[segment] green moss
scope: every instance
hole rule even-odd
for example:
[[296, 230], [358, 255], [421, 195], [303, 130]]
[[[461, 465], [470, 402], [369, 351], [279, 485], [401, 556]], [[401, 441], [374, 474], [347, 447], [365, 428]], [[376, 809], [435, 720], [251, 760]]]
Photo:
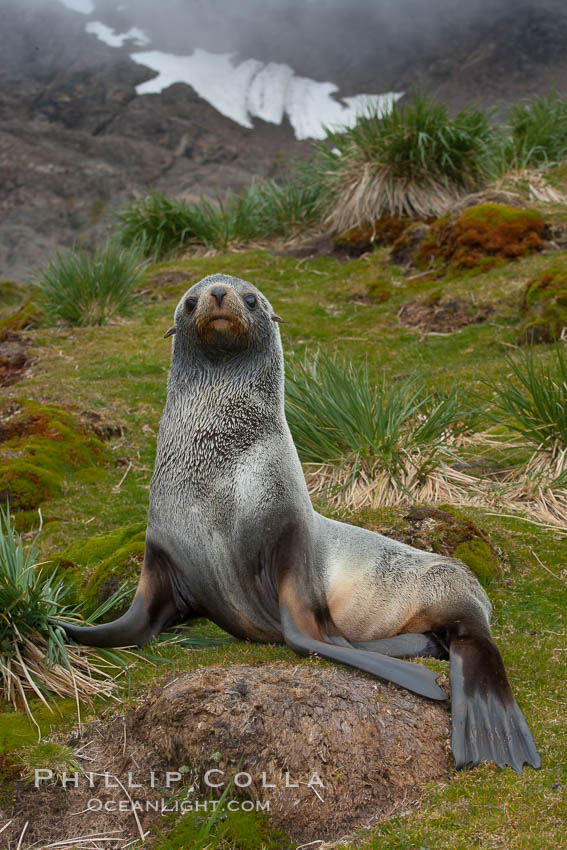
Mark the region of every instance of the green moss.
[[[91, 613], [126, 581], [135, 584], [139, 578], [145, 546], [146, 522], [129, 524], [104, 534], [96, 535], [76, 542], [52, 558], [43, 569], [49, 574], [56, 569], [65, 575], [66, 579], [75, 592], [76, 600], [79, 596], [85, 605], [84, 611], [86, 615]], [[125, 601], [122, 605], [109, 610], [106, 619], [111, 620], [125, 611], [129, 604]]]
[[501, 224], [522, 224], [537, 230], [543, 229], [545, 222], [540, 212], [534, 209], [519, 208], [502, 204], [486, 203], [470, 207], [461, 214], [460, 218], [461, 222], [474, 222], [495, 227]]
[[369, 283], [367, 290], [370, 301], [374, 303], [383, 303], [391, 298], [393, 291], [392, 285], [389, 281], [382, 279], [378, 279]]
[[[38, 736], [37, 727], [31, 723], [25, 712], [0, 712], [0, 754], [7, 753], [37, 742]], [[49, 702], [54, 711], [50, 711], [38, 700], [30, 701], [30, 707], [41, 731], [42, 736], [48, 735], [51, 730], [70, 725], [76, 714], [76, 702], [72, 699], [53, 699]]]
[[132, 523], [102, 534], [94, 535], [76, 542], [67, 547], [61, 555], [66, 558], [84, 566], [90, 566], [113, 555], [119, 549], [133, 539], [140, 539], [145, 532], [146, 523]]
[[[110, 557], [98, 564], [88, 581], [85, 590], [85, 611], [88, 613], [95, 609], [118, 589], [123, 582], [136, 583], [140, 575], [145, 547], [145, 532], [141, 539], [133, 540], [121, 547]], [[110, 620], [127, 610], [128, 604], [125, 600], [122, 606], [110, 609], [106, 619]]]
[[202, 814], [186, 813], [168, 833], [161, 833], [159, 842], [155, 846], [155, 850], [193, 850], [193, 848], [222, 848], [229, 847], [233, 850], [289, 850], [296, 846], [282, 831], [273, 827], [264, 813], [258, 812], [235, 811], [221, 810], [209, 816], [213, 821], [209, 834], [206, 835], [207, 821]]
[[483, 585], [487, 586], [491, 584], [495, 577], [501, 574], [501, 567], [498, 559], [488, 543], [484, 540], [478, 537], [474, 537], [458, 544], [455, 548], [453, 553], [455, 557], [464, 562], [472, 571]]
[[21, 400], [4, 406], [2, 420], [2, 433], [3, 441], [0, 445], [0, 493], [3, 501], [8, 499], [13, 511], [32, 511], [49, 499], [61, 495], [67, 478], [81, 467], [92, 467], [99, 462], [105, 453], [104, 444], [87, 432], [69, 411], [59, 405], [41, 405], [35, 402]]
[[520, 332], [519, 343], [546, 343], [555, 342], [561, 338], [563, 330], [567, 325], [567, 269], [564, 264], [556, 263], [536, 279], [529, 281], [522, 295], [521, 312], [524, 320]]
[[13, 755], [13, 762], [23, 770], [24, 780], [33, 782], [35, 777], [35, 770], [50, 769], [53, 773], [53, 778], [61, 779], [63, 773], [72, 773], [81, 771], [81, 766], [75, 755], [74, 750], [69, 746], [51, 741], [46, 741], [23, 747]]

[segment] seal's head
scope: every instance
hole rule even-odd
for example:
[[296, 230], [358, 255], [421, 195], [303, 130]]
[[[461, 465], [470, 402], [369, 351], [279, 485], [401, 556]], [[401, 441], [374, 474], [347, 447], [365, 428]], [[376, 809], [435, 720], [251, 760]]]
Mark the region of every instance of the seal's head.
[[244, 352], [259, 352], [269, 346], [270, 341], [279, 335], [273, 322], [283, 321], [273, 311], [269, 302], [252, 284], [228, 275], [216, 274], [205, 278], [196, 284], [183, 295], [176, 308], [173, 326], [164, 336], [176, 334], [176, 347], [194, 353], [201, 353], [212, 362]]

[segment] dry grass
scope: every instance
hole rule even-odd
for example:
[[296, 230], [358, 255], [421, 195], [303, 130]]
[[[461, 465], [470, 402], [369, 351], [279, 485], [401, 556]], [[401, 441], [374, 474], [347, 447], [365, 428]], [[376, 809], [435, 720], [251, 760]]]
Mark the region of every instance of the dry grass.
[[424, 175], [419, 182], [411, 177], [397, 175], [392, 167], [386, 164], [373, 162], [360, 162], [352, 165], [348, 172], [334, 175], [332, 181], [336, 187], [336, 194], [333, 206], [325, 221], [326, 226], [336, 233], [386, 215], [426, 218], [431, 216], [438, 217], [447, 212], [465, 192], [474, 190], [475, 184], [471, 182], [467, 188], [446, 181], [434, 175]]
[[[406, 465], [409, 471], [393, 476], [377, 462], [373, 468], [357, 469], [355, 476], [349, 463], [338, 466], [330, 463], [304, 463], [303, 467], [309, 492], [312, 497], [324, 498], [335, 507], [346, 507], [350, 510], [381, 507], [408, 506], [424, 503], [431, 505], [449, 503], [462, 506], [471, 506], [528, 515], [538, 523], [567, 530], [567, 487], [563, 484], [567, 473], [567, 449], [555, 452], [536, 451], [526, 464], [498, 477], [472, 475], [447, 463], [432, 470], [424, 477], [416, 473], [421, 461], [416, 457]], [[460, 444], [517, 449], [520, 444], [502, 441], [487, 432], [459, 438]]]

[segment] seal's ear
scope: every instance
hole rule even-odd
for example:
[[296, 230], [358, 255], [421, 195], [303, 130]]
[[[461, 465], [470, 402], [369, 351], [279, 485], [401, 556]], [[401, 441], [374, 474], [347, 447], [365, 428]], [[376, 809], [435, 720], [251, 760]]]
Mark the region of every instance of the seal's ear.
[[278, 323], [284, 323], [284, 320], [280, 317], [275, 314], [272, 314], [271, 316], [271, 320]]
[[177, 329], [176, 326], [172, 326], [171, 328], [167, 330], [167, 331], [164, 335], [164, 339], [167, 338], [176, 333]]

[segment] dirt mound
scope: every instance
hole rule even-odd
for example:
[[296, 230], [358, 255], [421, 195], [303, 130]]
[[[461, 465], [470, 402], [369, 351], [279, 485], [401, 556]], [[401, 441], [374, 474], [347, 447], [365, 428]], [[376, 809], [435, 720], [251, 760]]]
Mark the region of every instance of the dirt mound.
[[[181, 675], [151, 694], [137, 708], [107, 722], [96, 722], [73, 744], [87, 759], [85, 770], [94, 773], [94, 787], [90, 787], [86, 777], [79, 777], [78, 787], [18, 785], [11, 810], [2, 815], [13, 820], [10, 837], [17, 835], [28, 818], [27, 842], [118, 830], [116, 838], [136, 837], [139, 832], [132, 812], [105, 810], [105, 801], [131, 799], [145, 803], [137, 812], [141, 828], [146, 832], [160, 816], [154, 811], [146, 811], [145, 800], [218, 798], [232, 777], [231, 799], [268, 802], [270, 820], [297, 841], [335, 839], [371, 819], [389, 816], [417, 797], [426, 781], [446, 776], [451, 765], [448, 747], [449, 721], [447, 704], [431, 702], [367, 676], [341, 668], [318, 667], [316, 663], [298, 666], [281, 664], [204, 669]], [[88, 800], [102, 800], [102, 811], [94, 811]], [[177, 772], [168, 790], [166, 771]], [[127, 786], [129, 771], [132, 779], [127, 795], [116, 780]], [[104, 773], [111, 776], [111, 788], [105, 786]]]
[[0, 386], [10, 386], [23, 379], [25, 375], [26, 370], [31, 364], [26, 352], [30, 344], [30, 340], [23, 337], [19, 334], [14, 332], [7, 332], [0, 341]]
[[488, 305], [481, 307], [476, 307], [471, 303], [464, 300], [448, 296], [443, 298], [439, 293], [434, 299], [425, 300], [419, 299], [409, 302], [402, 307], [398, 314], [401, 324], [406, 327], [414, 327], [425, 333], [452, 333], [468, 325], [484, 322], [491, 314], [494, 309]]
[[119, 423], [109, 421], [102, 415], [95, 411], [84, 410], [80, 416], [80, 424], [95, 434], [100, 440], [109, 440], [118, 437], [122, 437], [126, 432], [126, 427]]

